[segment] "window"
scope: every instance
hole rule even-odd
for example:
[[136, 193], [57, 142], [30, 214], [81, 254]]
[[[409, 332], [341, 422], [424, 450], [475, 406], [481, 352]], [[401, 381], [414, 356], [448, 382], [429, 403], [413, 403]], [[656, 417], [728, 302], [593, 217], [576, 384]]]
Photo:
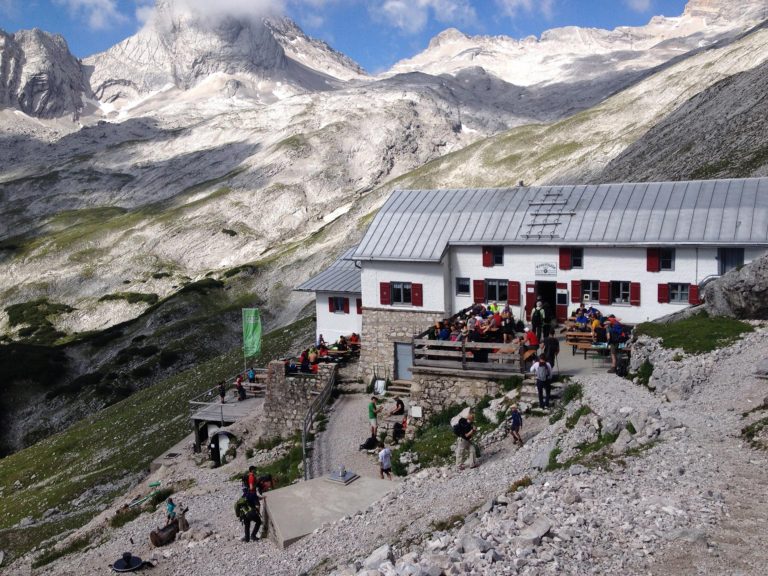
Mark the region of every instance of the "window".
[[332, 296], [328, 298], [329, 306], [329, 310], [331, 313], [348, 314], [349, 312], [349, 299], [344, 297], [337, 296], [335, 297]]
[[501, 280], [487, 279], [485, 287], [486, 302], [507, 301], [508, 297], [508, 280]]
[[571, 248], [571, 268], [576, 268], [580, 269], [583, 268], [583, 248]]
[[744, 248], [718, 248], [719, 274], [722, 275], [731, 270], [738, 268], [744, 264]]
[[411, 283], [399, 282], [393, 282], [391, 285], [391, 303], [396, 305], [399, 304], [406, 304], [410, 305], [412, 301], [411, 295], [412, 291], [412, 287]]
[[482, 246], [482, 261], [484, 267], [491, 267], [499, 265], [503, 265], [504, 250], [503, 246]]
[[682, 303], [689, 304], [689, 284], [675, 283], [669, 283], [669, 301], [675, 303]]
[[670, 271], [674, 270], [675, 260], [675, 249], [669, 248], [665, 249], [663, 248], [659, 250], [659, 260], [660, 270], [665, 271]]
[[470, 278], [456, 278], [456, 295], [470, 295]]
[[599, 302], [599, 281], [593, 280], [584, 280], [581, 282], [582, 294], [582, 299], [585, 301], [595, 302]]
[[611, 302], [618, 304], [630, 304], [630, 282], [626, 281], [611, 281]]

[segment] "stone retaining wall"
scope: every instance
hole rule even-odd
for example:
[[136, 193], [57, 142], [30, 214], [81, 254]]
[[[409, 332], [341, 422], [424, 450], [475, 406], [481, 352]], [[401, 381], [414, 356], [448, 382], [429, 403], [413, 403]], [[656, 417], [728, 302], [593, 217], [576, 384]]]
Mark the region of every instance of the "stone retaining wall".
[[264, 412], [264, 418], [269, 436], [279, 436], [286, 437], [291, 435], [302, 428], [304, 418], [313, 401], [333, 376], [337, 366], [328, 364], [320, 364], [318, 374], [307, 375], [303, 374], [285, 375], [285, 364], [281, 361], [272, 361], [268, 366]]
[[411, 389], [411, 405], [421, 406], [423, 410], [423, 422], [432, 415], [450, 406], [465, 404], [474, 405], [485, 396], [495, 397], [500, 391], [499, 381], [505, 376], [473, 375], [469, 373], [440, 371], [422, 367], [414, 367], [413, 371], [414, 379]]
[[422, 333], [437, 321], [446, 317], [443, 311], [423, 312], [419, 311], [375, 308], [364, 307], [363, 312], [361, 339], [362, 343], [360, 359], [361, 376], [367, 384], [374, 374], [374, 368], [378, 366], [379, 376], [384, 377], [388, 375], [390, 379], [395, 380], [395, 342], [412, 343], [413, 335]]

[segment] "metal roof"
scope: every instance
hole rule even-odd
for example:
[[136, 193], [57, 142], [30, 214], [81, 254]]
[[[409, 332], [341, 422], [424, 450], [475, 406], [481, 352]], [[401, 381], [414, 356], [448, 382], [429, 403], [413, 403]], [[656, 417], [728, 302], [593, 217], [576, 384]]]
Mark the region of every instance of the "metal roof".
[[373, 220], [352, 258], [358, 260], [386, 260], [439, 261], [449, 245], [576, 245], [581, 246], [666, 245], [768, 245], [768, 178], [652, 183], [635, 183], [487, 189], [395, 190]]
[[296, 291], [319, 292], [361, 293], [361, 271], [351, 259], [357, 247], [354, 247], [349, 249], [327, 269], [303, 283], [295, 289]]

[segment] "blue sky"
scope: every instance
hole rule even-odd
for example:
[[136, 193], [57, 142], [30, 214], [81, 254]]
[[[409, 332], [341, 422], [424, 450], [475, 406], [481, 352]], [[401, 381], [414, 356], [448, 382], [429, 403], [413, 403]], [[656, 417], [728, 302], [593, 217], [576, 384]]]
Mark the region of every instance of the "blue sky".
[[[687, 0], [173, 0], [208, 11], [260, 15], [267, 11], [288, 15], [299, 23], [308, 34], [325, 40], [335, 48], [353, 58], [370, 71], [382, 71], [400, 59], [411, 56], [425, 48], [432, 37], [447, 27], [455, 27], [469, 34], [502, 34], [518, 38], [539, 34], [550, 28], [569, 25], [608, 28], [624, 25], [643, 25], [655, 14], [674, 16], [682, 13]], [[36, 27], [64, 35], [74, 55], [82, 57], [105, 49], [136, 32], [152, 9], [153, 0], [0, 0], [0, 28], [10, 32], [25, 28]]]

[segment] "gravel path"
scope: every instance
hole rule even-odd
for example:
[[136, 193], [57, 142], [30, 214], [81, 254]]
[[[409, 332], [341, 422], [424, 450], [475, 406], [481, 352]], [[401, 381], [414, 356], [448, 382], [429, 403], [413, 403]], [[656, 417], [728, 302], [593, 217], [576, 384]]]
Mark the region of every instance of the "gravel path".
[[378, 466], [374, 456], [358, 449], [369, 433], [369, 426], [367, 415], [368, 396], [363, 394], [341, 394], [329, 412], [329, 420], [326, 430], [318, 434], [313, 448], [312, 461], [312, 476], [316, 478], [326, 474], [342, 465], [361, 476], [379, 477]]

